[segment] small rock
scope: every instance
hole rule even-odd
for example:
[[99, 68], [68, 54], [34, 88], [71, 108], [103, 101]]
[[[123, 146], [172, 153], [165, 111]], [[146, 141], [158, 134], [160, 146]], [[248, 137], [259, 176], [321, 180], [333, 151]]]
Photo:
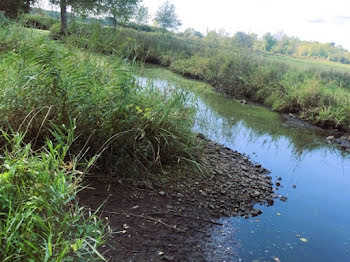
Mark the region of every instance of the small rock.
[[257, 168], [261, 168], [262, 167], [261, 164], [258, 164], [254, 166]]
[[282, 202], [286, 202], [287, 198], [288, 197], [282, 196], [279, 197]]
[[278, 186], [278, 187], [282, 185], [278, 182], [276, 182], [276, 186]]
[[280, 181], [283, 179], [280, 177], [278, 177], [277, 180]]
[[271, 206], [273, 205], [274, 201], [272, 198], [267, 198], [266, 200], [268, 205]]
[[251, 216], [254, 217], [259, 215], [263, 213], [261, 210], [254, 210], [251, 212]]
[[224, 210], [220, 213], [222, 213], [222, 215], [226, 216], [224, 217], [229, 217], [230, 216], [230, 212], [226, 210]]
[[296, 187], [296, 185], [292, 185], [293, 189], [297, 188]]
[[326, 137], [326, 140], [334, 140], [336, 138], [333, 136], [330, 136]]
[[166, 193], [164, 191], [160, 191], [159, 194], [159, 195], [164, 196], [165, 196]]
[[239, 102], [243, 104], [247, 104], [247, 101], [243, 99], [244, 100], [239, 100]]

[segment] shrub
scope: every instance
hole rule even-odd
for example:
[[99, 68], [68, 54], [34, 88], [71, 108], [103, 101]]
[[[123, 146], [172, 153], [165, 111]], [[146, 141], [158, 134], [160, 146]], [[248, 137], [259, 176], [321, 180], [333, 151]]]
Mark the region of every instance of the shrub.
[[58, 22], [58, 20], [54, 18], [48, 16], [29, 14], [25, 14], [20, 17], [21, 24], [22, 23], [27, 27], [34, 28], [38, 29], [49, 30], [51, 26]]

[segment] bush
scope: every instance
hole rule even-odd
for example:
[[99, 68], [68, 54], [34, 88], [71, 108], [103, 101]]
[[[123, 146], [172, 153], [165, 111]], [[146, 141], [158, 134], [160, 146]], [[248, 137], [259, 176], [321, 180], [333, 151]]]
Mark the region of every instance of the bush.
[[48, 16], [29, 14], [25, 14], [20, 17], [21, 24], [22, 22], [26, 27], [38, 29], [49, 30], [51, 26], [58, 22], [58, 20], [54, 18]]
[[52, 25], [49, 30], [50, 30], [50, 37], [54, 39], [59, 39], [61, 36], [61, 23], [56, 23]]

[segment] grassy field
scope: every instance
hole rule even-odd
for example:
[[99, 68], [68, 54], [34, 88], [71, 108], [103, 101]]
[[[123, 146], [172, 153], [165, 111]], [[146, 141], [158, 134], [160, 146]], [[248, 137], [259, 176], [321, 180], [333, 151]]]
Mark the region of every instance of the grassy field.
[[139, 87], [134, 77], [134, 68], [127, 65], [124, 60], [115, 55], [106, 56], [78, 49], [70, 45], [64, 45], [50, 39], [45, 31], [30, 30], [3, 22], [0, 28], [0, 103], [1, 155], [2, 169], [0, 175], [1, 208], [0, 213], [0, 261], [88, 261], [101, 260], [101, 256], [96, 249], [105, 241], [108, 232], [106, 225], [94, 214], [88, 212], [78, 204], [77, 193], [81, 190], [87, 174], [102, 175], [106, 180], [113, 179], [132, 180], [139, 184], [143, 183], [148, 185], [159, 178], [166, 179], [169, 170], [186, 169], [198, 174], [200, 166], [200, 147], [195, 141], [195, 135], [192, 131], [194, 109], [186, 104], [186, 95], [182, 92], [160, 93], [151, 86]]
[[319, 59], [294, 58], [294, 57], [278, 55], [272, 55], [264, 54], [266, 55], [261, 55], [272, 61], [286, 63], [293, 67], [305, 69], [311, 69], [321, 71], [336, 71], [348, 74], [350, 73], [350, 65], [338, 63], [330, 61]]

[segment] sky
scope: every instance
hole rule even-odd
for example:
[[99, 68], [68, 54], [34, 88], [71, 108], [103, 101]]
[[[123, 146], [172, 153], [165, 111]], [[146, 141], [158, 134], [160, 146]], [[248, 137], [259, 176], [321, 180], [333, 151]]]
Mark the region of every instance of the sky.
[[[268, 32], [275, 33], [282, 31], [289, 36], [295, 36], [302, 40], [323, 42], [325, 43], [334, 42], [338, 45], [350, 50], [350, 0], [173, 0], [169, 2], [174, 4], [179, 18], [183, 24], [180, 31], [188, 27], [192, 27], [205, 34], [209, 30], [218, 30], [223, 29], [231, 35], [238, 31], [242, 31], [248, 33], [256, 33], [260, 36]], [[153, 15], [165, 0], [143, 0], [143, 5], [149, 8], [151, 14]], [[40, 0], [44, 2], [48, 0]]]

